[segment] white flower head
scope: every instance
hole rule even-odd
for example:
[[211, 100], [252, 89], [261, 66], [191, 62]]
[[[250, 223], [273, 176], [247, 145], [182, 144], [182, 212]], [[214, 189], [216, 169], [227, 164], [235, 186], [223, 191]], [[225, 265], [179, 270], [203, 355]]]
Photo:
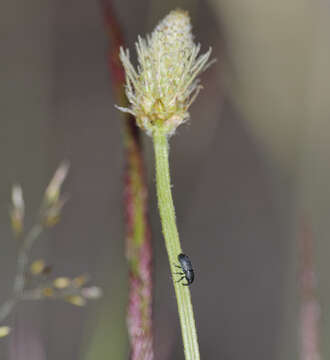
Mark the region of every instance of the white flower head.
[[193, 42], [190, 19], [187, 11], [175, 10], [167, 15], [157, 26], [151, 35], [144, 39], [139, 36], [136, 45], [139, 64], [136, 71], [131, 63], [128, 50], [120, 49], [120, 57], [126, 73], [126, 95], [130, 105], [129, 108], [117, 107], [122, 111], [127, 112], [135, 116], [138, 125], [151, 136], [155, 127], [160, 128], [170, 136], [180, 124], [186, 121], [189, 117], [188, 109], [198, 94], [201, 86], [197, 77], [202, 72], [211, 64], [208, 60], [211, 53], [211, 48], [205, 54], [199, 55], [200, 45]]

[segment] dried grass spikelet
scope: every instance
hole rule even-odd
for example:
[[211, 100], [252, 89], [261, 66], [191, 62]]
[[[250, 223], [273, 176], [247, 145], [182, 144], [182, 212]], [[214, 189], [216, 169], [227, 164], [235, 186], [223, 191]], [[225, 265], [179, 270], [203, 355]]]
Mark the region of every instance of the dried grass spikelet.
[[42, 274], [45, 268], [46, 268], [46, 264], [44, 260], [42, 259], [37, 259], [39, 260], [35, 260], [30, 266], [30, 271], [32, 275], [38, 275]]
[[174, 10], [167, 15], [156, 27], [151, 36], [147, 35], [146, 39], [139, 37], [136, 46], [139, 64], [136, 71], [131, 63], [128, 50], [120, 49], [120, 57], [126, 73], [126, 95], [130, 104], [130, 108], [116, 107], [122, 111], [130, 113], [136, 117], [137, 124], [151, 136], [154, 129], [160, 127], [167, 135], [171, 135], [180, 124], [186, 121], [189, 117], [188, 109], [197, 96], [201, 86], [197, 77], [210, 65], [209, 59], [211, 52], [211, 47], [205, 54], [199, 55], [200, 45], [194, 43], [191, 28], [190, 17], [186, 11]]
[[12, 206], [11, 204], [10, 214], [12, 229], [15, 235], [18, 236], [22, 234], [24, 225], [24, 217], [25, 207], [23, 195], [23, 191], [20, 185], [17, 184], [12, 187]]
[[7, 336], [11, 332], [11, 328], [8, 326], [0, 326], [0, 338]]

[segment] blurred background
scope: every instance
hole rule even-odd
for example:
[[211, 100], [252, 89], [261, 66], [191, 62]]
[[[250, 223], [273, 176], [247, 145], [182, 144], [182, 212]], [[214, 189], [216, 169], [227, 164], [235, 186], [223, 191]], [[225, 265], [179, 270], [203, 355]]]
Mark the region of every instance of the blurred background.
[[[201, 43], [204, 51], [211, 45], [217, 62], [202, 77], [204, 89], [191, 109], [191, 120], [187, 126], [182, 126], [171, 140], [171, 170], [178, 225], [184, 251], [192, 260], [196, 273], [196, 280], [191, 289], [203, 359], [244, 360], [266, 359], [273, 360], [299, 359], [299, 316], [298, 247], [302, 218], [313, 231], [318, 290], [322, 314], [320, 324], [323, 359], [330, 359], [330, 303], [328, 230], [330, 214], [329, 128], [330, 52], [330, 3], [326, 0], [247, 1], [213, 0], [141, 1], [117, 0], [113, 2], [128, 45], [132, 50], [138, 34], [149, 33], [161, 18], [174, 8], [180, 7], [190, 11], [196, 41]], [[62, 302], [34, 302], [21, 304], [14, 314], [14, 333], [0, 341], [0, 359], [21, 360], [72, 360], [127, 359], [128, 351], [125, 317], [127, 301], [127, 269], [124, 253], [124, 229], [122, 208], [123, 171], [122, 116], [114, 107], [115, 101], [107, 62], [108, 44], [101, 7], [98, 1], [4, 0], [0, 4], [0, 40], [1, 46], [0, 119], [0, 220], [1, 248], [0, 257], [1, 303], [7, 298], [13, 282], [18, 244], [12, 240], [8, 215], [11, 185], [17, 181], [23, 186], [27, 208], [27, 223], [31, 224], [47, 182], [62, 159], [70, 160], [71, 168], [64, 190], [71, 195], [60, 223], [37, 244], [32, 257], [43, 257], [54, 266], [54, 274], [73, 276], [87, 272], [104, 290], [104, 298], [81, 309]], [[152, 146], [149, 138], [144, 138], [150, 193], [150, 217], [153, 235], [155, 288], [154, 315], [156, 359], [183, 359], [177, 310], [156, 204]]]

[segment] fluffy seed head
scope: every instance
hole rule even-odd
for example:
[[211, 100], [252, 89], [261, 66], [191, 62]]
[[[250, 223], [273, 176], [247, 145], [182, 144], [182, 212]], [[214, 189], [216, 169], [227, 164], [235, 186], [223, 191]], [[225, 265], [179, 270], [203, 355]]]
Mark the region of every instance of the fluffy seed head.
[[199, 84], [198, 75], [205, 70], [209, 64], [208, 60], [211, 53], [211, 48], [205, 54], [199, 55], [200, 45], [193, 42], [190, 19], [187, 12], [180, 10], [176, 10], [169, 13], [156, 27], [152, 34], [145, 39], [138, 37], [136, 48], [139, 64], [136, 71], [130, 61], [129, 50], [120, 49], [120, 58], [125, 69], [126, 77], [126, 93], [130, 106], [129, 108], [117, 107], [122, 111], [130, 113], [135, 116], [138, 125], [151, 136], [155, 127], [160, 127], [166, 134], [171, 135], [179, 125], [189, 118], [188, 110], [201, 88]]

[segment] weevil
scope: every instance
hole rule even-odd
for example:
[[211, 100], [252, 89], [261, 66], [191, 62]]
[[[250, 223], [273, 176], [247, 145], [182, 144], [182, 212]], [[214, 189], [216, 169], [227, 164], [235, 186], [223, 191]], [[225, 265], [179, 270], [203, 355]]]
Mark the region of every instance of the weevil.
[[187, 282], [188, 283], [183, 283], [183, 285], [188, 286], [194, 281], [194, 272], [191, 261], [190, 260], [188, 256], [182, 253], [177, 256], [179, 263], [180, 261], [180, 266], [178, 265], [174, 265], [177, 267], [181, 269], [182, 271], [174, 274], [177, 274], [183, 276], [176, 282], [179, 282], [186, 278]]

